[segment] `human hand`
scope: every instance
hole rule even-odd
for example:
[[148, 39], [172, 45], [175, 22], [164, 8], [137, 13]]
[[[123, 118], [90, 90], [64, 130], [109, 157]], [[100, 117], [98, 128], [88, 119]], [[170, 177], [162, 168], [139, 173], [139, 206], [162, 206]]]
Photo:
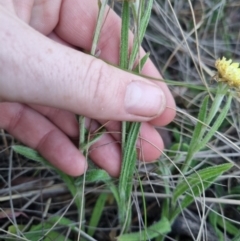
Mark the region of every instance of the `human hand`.
[[[81, 49], [89, 52], [97, 19], [98, 9], [97, 0], [80, 1], [58, 0], [45, 1], [41, 0], [14, 0], [10, 1], [0, 0], [0, 102], [0, 128], [5, 129], [24, 144], [35, 149], [54, 165], [66, 173], [73, 176], [81, 175], [87, 168], [86, 160], [71, 141], [77, 139], [79, 134], [78, 125], [75, 114], [83, 115], [93, 119], [90, 125], [96, 128], [106, 123], [106, 129], [109, 134], [105, 134], [90, 148], [90, 158], [99, 166], [107, 171], [113, 176], [118, 176], [121, 164], [120, 134], [121, 126], [120, 121], [143, 121], [140, 134], [142, 140], [138, 158], [147, 161], [151, 161], [159, 157], [164, 147], [162, 139], [153, 126], [162, 126], [172, 121], [175, 115], [175, 105], [172, 96], [164, 83], [145, 79], [118, 69], [100, 60], [76, 50]], [[113, 64], [118, 64], [119, 54], [121, 21], [113, 11], [109, 11], [102, 30], [98, 48], [100, 52], [100, 58]], [[161, 77], [149, 59], [145, 65], [142, 73], [157, 78]], [[145, 52], [141, 50], [141, 56]]]

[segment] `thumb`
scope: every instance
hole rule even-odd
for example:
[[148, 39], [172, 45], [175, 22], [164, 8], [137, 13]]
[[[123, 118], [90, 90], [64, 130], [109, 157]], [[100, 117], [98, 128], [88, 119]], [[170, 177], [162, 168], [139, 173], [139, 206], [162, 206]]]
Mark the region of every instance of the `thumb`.
[[153, 82], [135, 75], [126, 72], [109, 65], [102, 61], [73, 49], [59, 44], [42, 35], [18, 19], [12, 16], [3, 10], [0, 10], [4, 13], [0, 15], [0, 46], [4, 46], [0, 54], [0, 72], [1, 76], [0, 83], [0, 99], [4, 101], [9, 101], [20, 102], [30, 104], [37, 104], [49, 106], [67, 110], [96, 119], [122, 120], [137, 121], [145, 121], [149, 120], [163, 112], [165, 108], [166, 102], [165, 96], [160, 87]]

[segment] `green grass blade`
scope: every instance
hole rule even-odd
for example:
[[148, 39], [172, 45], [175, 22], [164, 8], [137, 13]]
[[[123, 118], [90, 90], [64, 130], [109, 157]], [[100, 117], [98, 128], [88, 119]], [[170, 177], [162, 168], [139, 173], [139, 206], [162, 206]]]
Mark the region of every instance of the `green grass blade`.
[[[96, 142], [102, 137], [105, 132], [105, 131], [104, 127], [101, 132], [93, 133], [95, 134], [90, 134], [86, 128], [83, 129], [85, 129], [85, 140], [88, 140], [84, 142], [81, 145], [81, 150], [82, 152], [86, 152], [90, 147], [92, 145]], [[90, 139], [91, 138], [86, 138], [89, 135], [94, 137]]]
[[206, 96], [204, 99], [201, 107], [200, 110], [198, 117], [199, 122], [197, 124], [194, 130], [194, 131], [191, 144], [190, 145], [190, 150], [191, 148], [192, 143], [194, 143], [197, 139], [201, 138], [201, 135], [200, 134], [203, 127], [203, 123], [206, 121], [206, 117], [208, 112], [208, 108], [209, 96]]
[[[61, 234], [57, 233], [53, 231], [49, 231], [52, 227], [53, 229], [53, 225], [56, 226], [58, 225], [70, 227], [73, 226], [72, 223], [72, 221], [66, 218], [60, 216], [56, 216], [48, 219], [37, 225], [32, 225], [29, 231], [26, 233], [24, 235], [27, 240], [36, 241], [40, 240], [44, 237], [46, 238], [42, 240], [44, 240], [52, 240], [51, 238], [53, 237], [57, 237], [56, 239], [52, 239], [55, 240], [63, 240]], [[70, 239], [65, 239], [68, 240]]]
[[[163, 217], [160, 221], [145, 229], [140, 232], [136, 232], [128, 234], [124, 234], [118, 237], [117, 238], [118, 241], [143, 241], [152, 239], [164, 234], [165, 234], [171, 231], [171, 228], [169, 220], [167, 218]], [[141, 234], [146, 233], [147, 235], [147, 239], [144, 239], [144, 235]]]
[[182, 169], [182, 173], [186, 173], [191, 164], [192, 158], [194, 154], [195, 153], [205, 147], [209, 141], [219, 128], [223, 121], [225, 120], [231, 105], [232, 97], [233, 96], [229, 95], [228, 96], [227, 102], [224, 107], [221, 111], [218, 117], [209, 130], [205, 136], [203, 135], [205, 134], [208, 127], [205, 126], [200, 122], [206, 122], [207, 125], [214, 117], [212, 113], [216, 114], [218, 110], [213, 109], [219, 107], [223, 97], [222, 90], [221, 88], [218, 94], [217, 92], [216, 98], [214, 100], [210, 111], [208, 117], [206, 117], [208, 101], [208, 97], [205, 97], [199, 115], [199, 120], [202, 121], [197, 123], [197, 124], [193, 134], [193, 138], [192, 138], [189, 151], [187, 155], [186, 161]]
[[219, 230], [218, 223], [218, 219], [220, 219], [224, 218], [218, 215], [214, 212], [210, 212], [209, 216], [209, 220], [217, 235], [220, 241], [224, 241], [224, 235], [220, 229]]
[[[41, 163], [42, 165], [47, 166], [55, 170], [67, 186], [73, 197], [77, 194], [77, 190], [75, 185], [74, 182], [74, 178], [69, 176], [58, 169], [56, 168], [52, 165], [36, 151], [30, 148], [23, 146], [19, 145], [15, 145], [12, 147], [15, 152], [22, 155], [31, 160], [37, 161]], [[75, 201], [76, 204], [79, 208], [79, 202]]]
[[111, 191], [114, 196], [115, 199], [117, 203], [117, 206], [120, 207], [120, 202], [119, 193], [117, 188], [112, 181], [105, 181], [106, 184]]
[[[139, 186], [141, 191], [142, 196], [143, 212], [143, 216], [144, 218], [143, 217], [144, 226], [147, 227], [147, 206], [145, 197], [144, 192], [144, 190], [141, 179], [139, 175], [137, 175], [138, 177]], [[146, 240], [147, 233], [146, 235], [145, 229], [143, 234], [145, 239]]]
[[128, 69], [130, 70], [132, 69], [138, 53], [140, 45], [142, 42], [144, 36], [150, 19], [153, 2], [153, 0], [148, 0], [147, 3], [147, 5], [143, 16], [140, 16], [140, 26], [138, 26], [138, 33], [135, 37], [134, 39], [132, 51], [130, 56]]
[[187, 191], [191, 188], [195, 190], [196, 188], [196, 193], [192, 193], [195, 194], [199, 195], [205, 190], [202, 190], [202, 186], [206, 187], [205, 188], [205, 189], [211, 185], [212, 184], [208, 181], [211, 179], [211, 180], [215, 179], [214, 180], [224, 172], [230, 169], [233, 165], [229, 163], [225, 163], [227, 164], [223, 164], [216, 166], [210, 167], [200, 170], [195, 173], [194, 173], [189, 176], [176, 186], [175, 190], [173, 194], [173, 203], [176, 203], [177, 199]]
[[195, 148], [193, 147], [198, 146], [198, 143], [200, 139], [201, 141], [203, 134], [204, 136], [205, 128], [205, 127], [203, 123], [206, 121], [206, 118], [208, 110], [208, 106], [209, 96], [206, 96], [203, 101], [198, 117], [198, 121], [194, 130], [191, 142], [189, 148], [189, 152], [196, 152]]
[[[137, 156], [136, 147], [136, 143], [138, 136], [140, 128], [141, 123], [136, 123], [122, 122], [122, 152], [123, 158], [120, 177], [118, 188], [119, 198], [119, 214], [120, 222], [123, 226], [122, 231], [127, 230], [129, 227], [131, 214], [130, 207], [130, 200], [132, 189], [132, 180]], [[132, 66], [130, 69], [129, 58], [129, 37], [130, 15], [130, 5], [134, 11], [134, 6], [128, 1], [124, 1], [122, 9], [122, 23], [121, 36], [120, 59], [120, 68], [127, 70], [132, 69]], [[148, 6], [149, 11], [144, 16], [142, 23], [143, 24], [140, 28], [141, 33], [138, 32], [138, 20], [136, 24], [136, 19], [143, 19], [139, 15], [140, 11], [136, 12], [137, 11], [133, 12], [133, 16], [135, 12], [135, 24], [137, 32], [132, 48], [136, 52], [135, 57], [131, 54], [133, 63], [134, 63], [142, 40], [150, 17], [152, 4], [153, 0], [150, 0]], [[140, 63], [139, 67], [139, 71], [148, 58], [146, 56], [143, 60], [142, 64]], [[140, 34], [142, 37], [138, 38]]]
[[177, 208], [173, 213], [171, 216], [171, 221], [173, 222], [176, 217], [180, 214], [182, 210], [191, 204], [194, 200], [194, 198], [199, 196], [211, 185], [212, 185], [215, 180], [224, 172], [228, 171], [233, 165], [229, 163], [225, 164], [223, 164], [216, 166], [206, 168], [199, 171], [198, 171], [187, 177], [187, 178], [177, 185], [173, 194], [173, 205], [176, 206], [177, 199], [181, 196], [185, 194], [185, 195], [181, 202], [181, 208]]
[[[124, 1], [123, 3], [122, 10], [122, 18], [121, 35], [120, 56], [120, 60], [119, 64], [121, 68], [126, 70], [128, 68], [129, 42], [129, 36], [130, 16], [130, 6], [128, 1]], [[119, 185], [118, 191], [119, 201], [120, 201], [119, 205], [119, 209], [120, 223], [123, 225], [126, 214], [126, 209], [123, 207], [126, 207], [126, 202], [125, 204], [126, 199], [122, 200], [121, 193], [121, 189], [122, 185]], [[127, 135], [127, 122], [122, 122], [122, 149], [123, 161], [121, 169], [121, 171], [122, 172], [125, 160], [124, 161], [124, 156], [126, 152], [126, 150], [125, 149], [127, 145], [126, 141]], [[121, 173], [120, 178], [120, 183], [123, 182], [122, 177], [122, 173]], [[121, 205], [122, 202], [124, 202], [124, 206]]]
[[[186, 208], [194, 201], [194, 198], [200, 196], [217, 178], [218, 177], [212, 176], [214, 177], [209, 177], [207, 180], [203, 181], [204, 180], [200, 181], [198, 178], [198, 185], [196, 185], [190, 188], [189, 189], [188, 193], [185, 193], [185, 195], [183, 199], [180, 201], [179, 199], [179, 203], [181, 206], [176, 208], [171, 214], [171, 223], [173, 223], [176, 217]], [[176, 202], [174, 205], [176, 206]]]
[[105, 10], [108, 0], [101, 0], [103, 1], [98, 1], [99, 7], [98, 20], [96, 25], [95, 30], [92, 46], [91, 51], [91, 55], [95, 55], [96, 51], [99, 38], [104, 16]]
[[[80, 231], [81, 236], [81, 240], [85, 240], [84, 237], [87, 240], [92, 240], [97, 241], [91, 237], [86, 233], [78, 228], [77, 229], [78, 224], [67, 218], [62, 216], [53, 216], [48, 219], [49, 220], [44, 220], [44, 222], [40, 223], [40, 224], [32, 226], [29, 232], [24, 235], [28, 237], [28, 240], [35, 240], [34, 237], [34, 235], [38, 235], [38, 231], [41, 236], [39, 236], [37, 240], [42, 240], [41, 237], [43, 237], [48, 234], [48, 230], [53, 228], [56, 227], [62, 226], [68, 228], [69, 228], [76, 233], [79, 233]], [[54, 239], [57, 240], [59, 239]]]
[[[50, 241], [54, 240], [63, 241], [71, 241], [71, 239], [66, 238], [64, 234], [63, 236], [60, 232], [52, 231], [48, 232], [48, 233], [46, 236], [43, 232], [43, 230], [48, 230], [52, 227], [50, 225], [50, 227], [43, 224], [39, 225], [41, 226], [38, 225], [36, 230], [35, 225], [34, 225], [31, 227], [35, 229], [34, 230], [30, 229], [27, 233], [24, 234], [26, 240], [37, 241], [41, 240], [44, 241]], [[14, 239], [17, 240], [19, 239]]]
[[225, 120], [231, 105], [232, 97], [230, 94], [228, 97], [228, 99], [226, 104], [220, 113], [218, 117], [209, 131], [206, 135], [202, 140], [199, 146], [199, 150], [203, 148], [208, 142], [211, 138], [216, 132], [224, 120]]
[[240, 232], [239, 230], [236, 234], [235, 232], [235, 235], [233, 239], [231, 240], [234, 241], [239, 241], [240, 239]]
[[123, 162], [122, 164], [120, 177], [119, 186], [120, 199], [124, 202], [126, 202], [130, 196], [131, 195], [132, 187], [132, 179], [134, 171], [136, 159], [136, 141], [138, 137], [141, 123], [134, 122], [132, 124], [130, 132], [127, 134], [127, 138], [126, 143], [124, 149], [123, 158]]
[[120, 67], [123, 69], [127, 69], [128, 67], [128, 61], [129, 47], [128, 42], [129, 44], [129, 33], [130, 15], [130, 10], [129, 3], [128, 1], [124, 1], [122, 11], [122, 20], [121, 37], [120, 56]]
[[107, 201], [108, 194], [102, 193], [98, 198], [98, 199], [94, 207], [89, 224], [88, 232], [87, 232], [89, 236], [93, 236], [95, 232], [96, 228], [97, 227], [103, 211], [105, 205], [106, 199]]
[[85, 180], [83, 176], [78, 177], [75, 181], [75, 185], [82, 185], [83, 181], [88, 182], [103, 182], [111, 180], [111, 178], [107, 172], [105, 170], [101, 169], [91, 169], [86, 172], [85, 178]]
[[208, 106], [209, 96], [206, 96], [203, 101], [202, 105], [199, 112], [198, 119], [200, 121], [198, 121], [194, 130], [192, 138], [190, 144], [186, 159], [181, 171], [184, 175], [187, 172], [191, 165], [192, 160], [195, 152], [197, 152], [199, 149], [199, 142], [201, 142], [201, 140], [205, 132], [206, 128], [203, 123], [205, 122], [207, 115], [208, 110]]
[[136, 162], [137, 158], [136, 143], [138, 137], [141, 124], [142, 123], [133, 122], [135, 123], [131, 123], [131, 127], [129, 133], [127, 133], [127, 136], [124, 148], [123, 159], [120, 176], [118, 189], [119, 197], [119, 218], [120, 222], [123, 226], [123, 231], [129, 230], [128, 229], [130, 224], [131, 214], [130, 206], [131, 202], [130, 201], [132, 190], [132, 181]]
[[236, 235], [238, 233], [239, 229], [239, 227], [234, 226], [231, 222], [226, 219], [223, 222], [223, 217], [218, 216], [218, 218], [217, 223], [222, 230], [226, 229], [227, 233], [231, 234], [232, 235]]
[[138, 73], [140, 73], [140, 71], [143, 67], [148, 59], [150, 55], [150, 52], [146, 53], [142, 59], [141, 59], [139, 63], [133, 71], [133, 72]]
[[40, 162], [45, 165], [45, 164], [50, 167], [52, 167], [52, 165], [36, 151], [35, 150], [28, 147], [27, 147], [20, 145], [15, 145], [12, 147], [15, 152], [24, 156], [28, 158], [29, 159]]
[[[129, 33], [130, 15], [130, 10], [129, 3], [126, 1], [124, 1], [122, 9], [122, 19], [121, 36], [120, 55], [120, 59], [119, 64], [120, 68], [125, 69], [125, 71], [128, 67], [129, 43]], [[125, 141], [126, 137], [126, 122], [122, 122], [122, 152], [124, 152]]]
[[[163, 202], [162, 208], [161, 212], [163, 217], [167, 217], [168, 219], [170, 213], [171, 207], [170, 200], [169, 198], [165, 198]], [[160, 165], [161, 175], [165, 177], [169, 177], [171, 176], [171, 172], [167, 166], [165, 162], [160, 162], [159, 165]], [[167, 194], [171, 194], [170, 186], [170, 182], [169, 178], [163, 178], [165, 193]]]
[[229, 87], [227, 84], [223, 83], [219, 83], [217, 89], [217, 90], [213, 103], [209, 112], [208, 119], [207, 117], [206, 123], [207, 125], [211, 125], [210, 124], [212, 120], [215, 116], [219, 110], [224, 97], [225, 97], [228, 91]]
[[[90, 53], [94, 56], [96, 53], [98, 43], [102, 26], [103, 23], [106, 6], [108, 2], [108, 0], [104, 0], [102, 1], [98, 1], [99, 12], [98, 13], [98, 18], [94, 33], [93, 40]], [[87, 142], [86, 137], [85, 118], [84, 116], [78, 116], [79, 130], [79, 150], [82, 151], [82, 149], [81, 148], [86, 145]]]

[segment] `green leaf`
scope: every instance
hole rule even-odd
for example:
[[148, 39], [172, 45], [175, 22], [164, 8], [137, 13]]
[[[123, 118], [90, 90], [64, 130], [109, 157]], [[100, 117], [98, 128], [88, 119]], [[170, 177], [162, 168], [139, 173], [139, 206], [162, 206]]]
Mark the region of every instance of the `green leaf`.
[[[168, 194], [171, 195], [170, 184], [171, 175], [171, 171], [168, 167], [164, 161], [160, 161], [162, 162], [159, 162], [159, 168], [161, 171], [161, 175], [165, 177], [163, 180], [165, 192], [168, 196]], [[170, 218], [171, 208], [172, 210], [170, 200], [169, 198], [165, 198], [163, 201], [161, 215], [162, 213], [162, 217], [165, 217]]]
[[224, 217], [221, 217], [214, 212], [210, 212], [209, 216], [209, 220], [211, 224], [215, 231], [215, 232], [219, 238], [219, 241], [224, 241], [224, 237], [223, 233], [219, 230], [218, 225], [218, 221], [219, 217], [221, 219]]
[[75, 223], [71, 220], [65, 217], [59, 216], [54, 216], [50, 218], [46, 221], [51, 225], [52, 228], [53, 224], [55, 227], [56, 223], [58, 226], [61, 226], [69, 228], [76, 233], [81, 235], [81, 240], [95, 240], [86, 233], [83, 230], [79, 229], [79, 223]]
[[105, 205], [106, 199], [107, 201], [108, 194], [102, 193], [98, 198], [98, 199], [95, 205], [92, 213], [91, 218], [89, 222], [88, 233], [89, 236], [93, 236], [95, 232], [96, 227], [97, 227], [103, 211]]
[[223, 99], [227, 94], [229, 87], [226, 83], [219, 83], [218, 85], [216, 94], [210, 110], [206, 121], [206, 125], [210, 125], [210, 124], [212, 120], [215, 116], [219, 110], [222, 103]]
[[147, 53], [146, 53], [142, 59], [141, 59], [139, 63], [135, 68], [133, 71], [133, 72], [140, 73], [140, 69], [141, 71], [143, 67], [148, 59], [150, 55], [150, 52], [149, 52]]
[[203, 123], [205, 122], [208, 110], [208, 106], [209, 96], [206, 96], [203, 101], [202, 105], [199, 112], [198, 119], [199, 121], [197, 123], [193, 133], [189, 149], [194, 149], [193, 146], [198, 145], [198, 144], [202, 137], [204, 133], [205, 129], [205, 127]]
[[[67, 238], [63, 235], [58, 232], [54, 231], [52, 231], [48, 233], [46, 237], [44, 237], [44, 241], [51, 241], [55, 240], [60, 241], [71, 241], [71, 240]], [[38, 238], [37, 240], [39, 240]]]
[[85, 175], [85, 179], [83, 176], [78, 177], [75, 181], [75, 185], [80, 185], [84, 182], [82, 181], [91, 182], [96, 182], [103, 181], [103, 182], [111, 180], [111, 178], [107, 172], [105, 170], [101, 169], [90, 169], [92, 170], [88, 170]]
[[25, 228], [26, 230], [27, 225], [23, 225], [19, 224], [20, 225], [12, 225], [8, 226], [8, 228], [7, 229], [9, 234], [16, 234], [16, 236], [19, 232], [20, 230], [22, 232]]
[[26, 233], [24, 233], [24, 235], [27, 240], [36, 241], [42, 240], [47, 241], [57, 240], [62, 241], [72, 241], [63, 235], [58, 232], [51, 230], [53, 231], [48, 231], [52, 228], [52, 224], [46, 222], [40, 224], [31, 226], [31, 229]]
[[[215, 177], [211, 177], [213, 178], [210, 178], [202, 184], [200, 188], [199, 187], [198, 185], [195, 186], [191, 188], [189, 188], [190, 190], [189, 192], [185, 194], [184, 199], [183, 197], [182, 201], [179, 201], [180, 207], [178, 207], [175, 211], [171, 213], [171, 220], [173, 221], [182, 211], [184, 209], [187, 207], [194, 201], [195, 197], [200, 196], [204, 191], [205, 190], [213, 183], [216, 178]], [[199, 184], [200, 186], [200, 180], [198, 180]], [[173, 204], [176, 206], [176, 203]]]
[[[132, 189], [132, 180], [136, 163], [137, 154], [136, 151], [136, 143], [138, 136], [140, 128], [140, 123], [122, 122], [122, 152], [123, 158], [120, 177], [118, 188], [118, 196], [114, 195], [118, 199], [118, 203], [120, 223], [124, 226], [123, 231], [128, 229], [131, 215], [130, 204], [130, 200]], [[121, 44], [120, 53], [120, 68], [127, 70], [132, 70], [138, 52], [150, 17], [152, 8], [153, 0], [149, 0], [147, 7], [145, 12], [137, 11], [134, 6], [127, 1], [123, 1], [122, 14]], [[134, 42], [132, 47], [131, 60], [131, 64], [129, 61], [129, 39], [130, 11], [130, 6], [132, 6], [132, 14], [135, 21], [136, 33], [134, 37]], [[140, 60], [138, 71], [141, 71], [141, 67], [143, 66], [146, 61], [148, 56], [145, 56], [141, 62]], [[139, 19], [141, 19], [140, 26], [139, 26]], [[141, 13], [145, 13], [142, 16]]]
[[135, 232], [128, 234], [124, 234], [118, 237], [117, 238], [118, 241], [145, 241], [145, 239], [143, 233], [146, 233], [147, 239], [148, 240], [155, 238], [162, 234], [165, 234], [171, 231], [171, 226], [169, 220], [165, 217], [163, 217], [160, 221], [145, 229], [140, 232]]
[[234, 225], [228, 220], [223, 217], [219, 216], [220, 215], [215, 214], [217, 217], [217, 223], [221, 228], [222, 230], [226, 229], [227, 233], [231, 234], [232, 235], [236, 235], [238, 233], [239, 229], [239, 227], [237, 227]]
[[231, 106], [232, 96], [229, 95], [227, 102], [223, 109], [221, 111], [218, 117], [211, 128], [210, 128], [209, 132], [207, 132], [206, 136], [203, 138], [199, 146], [199, 150], [203, 148], [208, 142], [218, 129], [222, 123], [225, 119], [228, 113], [230, 106]]
[[57, 240], [65, 240], [70, 241], [70, 239], [66, 239], [66, 237], [53, 230], [49, 231], [49, 230], [53, 228], [53, 226], [57, 227], [61, 226], [65, 226], [65, 227], [74, 229], [75, 224], [69, 219], [59, 216], [54, 216], [45, 221], [40, 223], [41, 224], [31, 226], [30, 230], [26, 233], [24, 233], [26, 239], [33, 241], [37, 241], [44, 237], [45, 238], [44, 241]]
[[135, 167], [137, 158], [136, 146], [136, 142], [138, 137], [141, 124], [142, 123], [135, 122], [131, 123], [131, 127], [126, 139], [123, 155], [123, 159], [122, 163], [120, 176], [118, 189], [119, 191], [119, 217], [121, 225], [127, 229], [130, 224], [131, 213], [130, 206], [130, 201], [132, 190], [132, 185], [133, 185], [132, 181]]
[[239, 230], [236, 234], [235, 232], [235, 235], [233, 239], [231, 240], [234, 241], [239, 241], [240, 239], [240, 232]]
[[[176, 203], [177, 199], [187, 191], [191, 189], [196, 191], [191, 194], [197, 194], [197, 196], [201, 194], [205, 189], [211, 185], [213, 180], [214, 180], [224, 172], [230, 169], [233, 165], [229, 163], [225, 164], [223, 164], [216, 166], [210, 167], [197, 171], [189, 176], [176, 186], [175, 190], [173, 194], [173, 202]], [[203, 190], [202, 187], [206, 188]]]
[[[29, 159], [40, 162], [41, 164], [49, 167], [55, 170], [66, 184], [73, 197], [76, 195], [77, 191], [76, 187], [74, 183], [74, 178], [70, 176], [69, 176], [58, 169], [56, 168], [52, 165], [36, 151], [35, 150], [28, 147], [23, 146], [19, 145], [15, 145], [12, 147], [15, 152], [24, 156]], [[76, 204], [79, 208], [79, 204], [76, 199]]]
[[136, 143], [139, 133], [141, 123], [136, 122], [132, 122], [134, 123], [131, 123], [131, 127], [130, 131], [127, 136], [127, 138], [124, 149], [123, 158], [123, 162], [122, 164], [120, 177], [119, 184], [119, 189], [120, 199], [126, 206], [126, 203], [131, 194], [132, 188], [132, 179], [134, 171], [136, 160]]
[[130, 15], [130, 11], [129, 3], [128, 1], [124, 1], [122, 11], [122, 20], [121, 37], [120, 56], [120, 67], [127, 70], [128, 66], [128, 54], [129, 54], [128, 50], [129, 46], [128, 47], [129, 39], [129, 31]]
[[111, 191], [116, 201], [119, 208], [121, 207], [120, 201], [119, 194], [118, 190], [115, 184], [110, 180], [111, 181], [105, 181], [105, 183], [106, 183], [108, 187]]
[[173, 194], [173, 205], [176, 206], [176, 204], [177, 200], [180, 196], [185, 194], [181, 202], [181, 208], [177, 208], [173, 213], [171, 216], [171, 221], [173, 221], [179, 214], [182, 210], [188, 206], [193, 202], [195, 197], [199, 197], [210, 185], [212, 185], [215, 180], [224, 172], [230, 169], [233, 165], [229, 163], [225, 164], [224, 164], [203, 169], [192, 174], [184, 179], [177, 185]]
[[[191, 165], [192, 159], [195, 153], [197, 152], [206, 146], [209, 141], [216, 132], [226, 117], [230, 107], [232, 99], [232, 95], [229, 95], [227, 101], [227, 102], [217, 118], [210, 128], [206, 126], [205, 126], [199, 122], [197, 124], [193, 134], [193, 137], [190, 144], [190, 149], [187, 155], [186, 160], [182, 169], [182, 173], [185, 174]], [[208, 124], [209, 126], [209, 121], [211, 121], [214, 116], [212, 115], [213, 111], [216, 115], [216, 110], [213, 110], [213, 106], [215, 109], [215, 107], [221, 105], [218, 103], [214, 103], [217, 102], [222, 101], [222, 91], [220, 95], [218, 90], [217, 94], [216, 98], [215, 98], [208, 116], [207, 118], [204, 112], [207, 112], [207, 98], [204, 99], [204, 102], [201, 108], [199, 116], [199, 120], [204, 120], [207, 126]], [[208, 130], [207, 134], [205, 134], [207, 129]], [[211, 118], [208, 117], [210, 116]]]
[[[82, 145], [81, 143], [80, 149], [82, 152], [87, 151], [90, 147], [91, 146], [101, 138], [105, 132], [105, 130], [103, 127], [100, 133], [100, 131], [96, 133], [92, 134], [91, 135], [87, 129], [85, 132], [85, 136], [84, 140], [86, 140]], [[89, 134], [90, 135], [93, 136], [91, 139], [88, 139]], [[81, 127], [83, 124], [81, 120], [81, 122]]]
[[102, 25], [104, 18], [105, 11], [108, 0], [101, 0], [103, 1], [98, 1], [99, 10], [97, 23], [96, 26], [93, 40], [92, 44], [91, 53], [93, 55], [95, 55], [100, 34], [100, 33], [102, 26]]
[[153, 0], [148, 0], [147, 3], [146, 9], [144, 9], [144, 14], [140, 19], [140, 26], [138, 26], [138, 30], [137, 33], [134, 38], [133, 47], [132, 51], [130, 56], [128, 69], [131, 70], [132, 70], [135, 61], [141, 44], [146, 31], [147, 26], [149, 22], [151, 16], [151, 12], [153, 3]]
[[40, 163], [45, 164], [51, 167], [53, 166], [49, 163], [48, 163], [46, 159], [41, 156], [38, 152], [33, 149], [20, 145], [15, 145], [12, 147], [15, 152], [24, 156], [29, 159], [40, 162]]
[[[208, 102], [209, 98], [210, 97], [206, 96], [203, 101], [198, 117], [198, 121], [195, 127], [192, 138], [190, 143], [189, 148], [185, 162], [182, 167], [181, 171], [184, 175], [186, 173], [191, 166], [192, 161], [195, 151], [196, 153], [199, 149], [199, 141], [200, 143], [205, 131], [206, 128], [203, 123], [205, 122], [207, 114], [208, 109]], [[181, 178], [180, 181], [181, 183]]]

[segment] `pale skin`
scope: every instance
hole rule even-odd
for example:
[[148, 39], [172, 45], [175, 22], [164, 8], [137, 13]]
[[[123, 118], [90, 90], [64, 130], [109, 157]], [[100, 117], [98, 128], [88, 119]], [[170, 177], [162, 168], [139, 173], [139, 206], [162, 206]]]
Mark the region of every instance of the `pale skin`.
[[[153, 126], [163, 126], [171, 122], [175, 115], [175, 103], [172, 96], [164, 82], [155, 81], [130, 74], [104, 62], [104, 60], [117, 66], [119, 57], [120, 29], [121, 22], [118, 16], [110, 10], [102, 30], [98, 48], [100, 54], [98, 59], [85, 53], [90, 51], [98, 10], [97, 0], [53, 0], [49, 1], [41, 0], [0, 0], [0, 128], [4, 129], [27, 146], [35, 149], [51, 163], [66, 173], [73, 176], [82, 175], [88, 167], [85, 158], [71, 140], [78, 140], [78, 125], [75, 115], [83, 115], [92, 119], [91, 125], [96, 128], [106, 123], [106, 127], [108, 134], [104, 134], [98, 142], [94, 144], [89, 153], [92, 160], [111, 175], [117, 177], [120, 171], [121, 163], [120, 133], [121, 127], [120, 121], [142, 121], [141, 134], [142, 141], [138, 141], [139, 153], [139, 159], [146, 161], [152, 161], [160, 156], [164, 148], [163, 141]], [[157, 78], [162, 78], [150, 60], [144, 65], [143, 74]], [[141, 56], [145, 55], [142, 49]]]

